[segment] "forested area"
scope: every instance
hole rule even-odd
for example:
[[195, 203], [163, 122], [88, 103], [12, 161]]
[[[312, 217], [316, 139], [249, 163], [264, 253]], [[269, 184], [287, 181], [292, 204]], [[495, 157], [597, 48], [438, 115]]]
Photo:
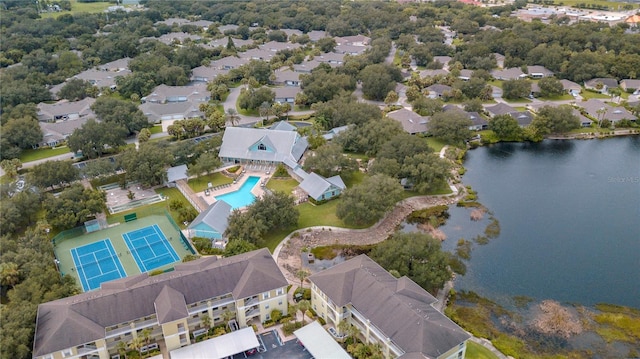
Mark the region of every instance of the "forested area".
[[[483, 101], [491, 99], [490, 71], [496, 67], [495, 52], [505, 56], [504, 67], [544, 66], [556, 73], [556, 78], [582, 82], [596, 77], [637, 78], [640, 67], [640, 33], [626, 33], [628, 26], [584, 22], [570, 25], [560, 16], [547, 25], [537, 21], [527, 23], [510, 16], [512, 11], [526, 4], [519, 0], [515, 4], [482, 9], [447, 0], [424, 4], [399, 4], [395, 2], [289, 1], [247, 2], [143, 0], [146, 11], [66, 14], [41, 19], [34, 2], [0, 0], [0, 127], [0, 155], [3, 160], [15, 159], [44, 140], [38, 121], [37, 103], [55, 101], [50, 89], [84, 70], [128, 57], [131, 74], [116, 79], [117, 90], [104, 89], [100, 97], [96, 88], [81, 80], [69, 80], [57, 95], [66, 101], [98, 97], [92, 107], [98, 121], [89, 120], [69, 137], [67, 146], [93, 160], [80, 172], [68, 162], [49, 162], [32, 168], [26, 179], [38, 189], [14, 193], [4, 186], [0, 190], [1, 294], [6, 301], [1, 310], [1, 357], [29, 358], [37, 304], [76, 293], [78, 289], [71, 277], [60, 278], [55, 267], [52, 247], [45, 228], [68, 229], [92, 217], [104, 207], [104, 195], [72, 184], [83, 176], [92, 177], [114, 174], [118, 168], [126, 170], [126, 178], [150, 186], [162, 183], [167, 166], [187, 164], [191, 174], [209, 173], [215, 167], [220, 136], [204, 141], [150, 141], [150, 123], [137, 105], [158, 85], [187, 85], [193, 69], [269, 41], [285, 41], [287, 34], [279, 29], [298, 29], [306, 34], [289, 36], [288, 40], [303, 47], [279, 51], [269, 62], [252, 61], [208, 83], [212, 101], [200, 107], [206, 118], [177, 121], [169, 132], [177, 140], [223, 130], [227, 124], [237, 124], [238, 114], [217, 108], [232, 86], [247, 85], [238, 102], [238, 108], [257, 111], [267, 102], [266, 115], [284, 116], [292, 108], [271, 106], [275, 94], [268, 87], [276, 70], [333, 51], [337, 44], [331, 36], [365, 35], [371, 38], [370, 48], [361, 55], [346, 55], [341, 67], [322, 65], [301, 77], [303, 90], [294, 104], [314, 110], [315, 131], [348, 125], [352, 126], [328, 144], [314, 132], [310, 137], [317, 156], [307, 159], [306, 168], [326, 176], [352, 174], [359, 166], [343, 153], [356, 153], [376, 158], [364, 183], [346, 190], [337, 211], [344, 223], [363, 224], [381, 216], [403, 195], [399, 179], [407, 179], [419, 193], [434, 190], [450, 177], [449, 164], [435, 155], [422, 138], [406, 134], [397, 123], [386, 118], [378, 106], [359, 101], [353, 93], [359, 83], [365, 100], [397, 102], [396, 83], [405, 81], [407, 98], [417, 113], [431, 117], [430, 131], [450, 144], [460, 144], [469, 137], [468, 120], [442, 110], [443, 99], [464, 103], [466, 111], [481, 111]], [[230, 255], [255, 248], [267, 231], [289, 227], [299, 219], [291, 198], [277, 195], [255, 204], [247, 213], [235, 213], [230, 220], [231, 243], [225, 254]], [[549, 133], [564, 132], [577, 126], [569, 107], [542, 108], [529, 129], [523, 130], [511, 116], [495, 116], [489, 126], [503, 140], [538, 139]], [[406, 78], [401, 71], [411, 64], [432, 70], [444, 67], [435, 56], [451, 56], [450, 74], [422, 78], [415, 73]], [[204, 38], [174, 46], [157, 41], [156, 37], [181, 30]], [[504, 81], [505, 98], [521, 98], [531, 91], [530, 81]], [[163, 20], [177, 17], [213, 21], [207, 32], [190, 25], [155, 24]], [[427, 98], [427, 88], [435, 83], [452, 87], [442, 99]], [[559, 94], [557, 79], [538, 81], [544, 97]], [[448, 46], [440, 27], [446, 25], [457, 33], [456, 47]], [[394, 43], [398, 51], [399, 67], [385, 62]], [[17, 176], [20, 162], [2, 162], [10, 177]], [[396, 258], [385, 255], [384, 248], [374, 252], [377, 260], [389, 261], [408, 255], [399, 251]], [[326, 31], [328, 36], [312, 44], [306, 32]], [[255, 44], [236, 47], [230, 39], [253, 39]], [[125, 147], [125, 138], [139, 138], [139, 149]], [[211, 48], [200, 44], [218, 38], [227, 45]], [[468, 81], [459, 80], [461, 70], [475, 70]], [[443, 278], [423, 278], [429, 286], [439, 286]], [[216, 25], [240, 25], [221, 34]], [[399, 267], [400, 274], [410, 274], [410, 269]], [[45, 192], [52, 190], [60, 192], [59, 198]], [[400, 235], [394, 244], [407, 240]], [[106, 154], [116, 157], [98, 159]]]

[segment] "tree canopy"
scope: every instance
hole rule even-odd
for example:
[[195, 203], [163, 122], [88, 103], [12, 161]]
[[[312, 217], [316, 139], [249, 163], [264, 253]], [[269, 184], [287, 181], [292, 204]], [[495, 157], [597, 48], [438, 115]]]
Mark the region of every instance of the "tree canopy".
[[341, 202], [337, 204], [336, 215], [346, 223], [356, 225], [370, 224], [378, 220], [398, 202], [402, 198], [403, 189], [398, 180], [382, 174], [377, 174], [366, 178], [361, 184], [346, 189], [342, 196]]
[[48, 223], [57, 228], [62, 229], [68, 229], [79, 225], [105, 209], [106, 197], [105, 193], [96, 190], [85, 188], [80, 184], [75, 184], [70, 187], [65, 189], [56, 198], [52, 195], [48, 194], [43, 204], [45, 210]]
[[127, 180], [138, 181], [145, 187], [161, 184], [166, 180], [166, 169], [172, 162], [172, 158], [167, 148], [161, 145], [151, 142], [140, 144], [138, 151], [134, 148], [128, 148], [119, 158], [119, 162], [121, 166], [126, 172]]
[[469, 118], [466, 113], [459, 111], [447, 111], [445, 112], [440, 112], [433, 115], [427, 125], [429, 133], [435, 137], [440, 138], [449, 143], [454, 144], [462, 144], [463, 142], [471, 137], [471, 130], [468, 129], [472, 125], [472, 121]]

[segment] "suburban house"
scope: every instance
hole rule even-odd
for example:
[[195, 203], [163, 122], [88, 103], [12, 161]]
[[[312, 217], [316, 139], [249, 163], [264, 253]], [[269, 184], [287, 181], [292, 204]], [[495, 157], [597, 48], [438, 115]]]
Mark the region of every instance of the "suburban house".
[[350, 55], [355, 56], [359, 55], [363, 53], [367, 50], [366, 46], [351, 45], [345, 44], [340, 44], [335, 47], [334, 51], [339, 54], [346, 54]]
[[505, 67], [504, 66], [505, 56], [499, 53], [493, 53], [494, 57], [496, 60], [497, 67], [501, 69]]
[[452, 89], [450, 86], [446, 85], [439, 84], [435, 84], [425, 88], [429, 91], [428, 96], [429, 98], [433, 99], [442, 98], [445, 93], [449, 93]]
[[184, 43], [186, 40], [195, 41], [201, 40], [203, 38], [201, 36], [187, 33], [183, 32], [174, 32], [162, 35], [157, 39], [157, 40], [167, 45], [170, 45], [176, 43]]
[[323, 53], [319, 55], [314, 57], [314, 60], [319, 62], [322, 63], [327, 63], [333, 67], [338, 66], [343, 64], [344, 58], [344, 53], [330, 52], [328, 53]]
[[322, 176], [312, 172], [307, 175], [300, 184], [299, 188], [305, 192], [311, 198], [316, 201], [328, 200], [338, 196], [347, 188], [340, 176], [338, 175], [328, 178]]
[[212, 81], [221, 74], [225, 74], [229, 71], [222, 70], [208, 66], [200, 66], [193, 69], [190, 80], [196, 82], [208, 82]]
[[465, 112], [468, 116], [471, 121], [472, 121], [472, 125], [468, 128], [473, 131], [478, 131], [485, 130], [489, 128], [489, 124], [487, 120], [482, 117], [479, 113], [475, 112]]
[[82, 100], [76, 101], [70, 101], [62, 100], [53, 104], [49, 104], [42, 102], [37, 105], [38, 111], [38, 120], [45, 122], [54, 122], [59, 121], [74, 120], [82, 118], [86, 118], [95, 117], [95, 114], [91, 108], [96, 99], [88, 97]]
[[371, 40], [369, 37], [359, 34], [359, 35], [339, 37], [334, 37], [335, 40], [338, 45], [344, 44], [348, 45], [364, 47], [364, 46], [368, 46]]
[[274, 53], [283, 50], [293, 50], [302, 47], [302, 45], [297, 43], [281, 42], [271, 41], [266, 43], [259, 46], [260, 49], [269, 51]]
[[[593, 121], [585, 116], [576, 108], [572, 108], [572, 114], [578, 118], [580, 122], [580, 127], [589, 127], [592, 125]], [[547, 106], [552, 107], [557, 107], [561, 105], [553, 102], [542, 102], [540, 103], [531, 103], [527, 105], [527, 108], [531, 110], [536, 114], [540, 108]]]
[[112, 90], [116, 89], [116, 77], [123, 77], [132, 74], [130, 70], [126, 69], [114, 72], [108, 71], [103, 71], [95, 69], [89, 69], [78, 74], [72, 77], [86, 81], [98, 88], [108, 88]]
[[437, 62], [441, 64], [442, 64], [444, 69], [448, 69], [449, 62], [453, 59], [449, 56], [434, 56], [433, 59], [433, 63]]
[[608, 93], [609, 89], [618, 87], [618, 81], [614, 78], [595, 78], [585, 82], [585, 89], [591, 90], [605, 94]]
[[387, 117], [392, 119], [400, 123], [406, 132], [413, 135], [421, 133], [427, 133], [427, 128], [428, 118], [420, 115], [408, 109], [403, 108], [398, 110], [387, 113]]
[[553, 71], [547, 69], [543, 66], [535, 65], [530, 65], [532, 66], [527, 66], [527, 73], [530, 78], [539, 79], [539, 78], [550, 77], [554, 75]]
[[33, 357], [38, 359], [79, 358], [119, 358], [117, 346], [139, 337], [143, 329], [150, 329], [149, 343], [145, 348], [164, 348], [168, 351], [191, 345], [191, 338], [206, 332], [207, 328], [202, 318], [209, 317], [212, 326], [223, 324], [227, 312], [232, 313], [238, 326], [243, 329], [254, 323], [269, 320], [271, 311], [277, 309], [286, 315], [288, 308], [286, 290], [288, 283], [267, 248], [227, 258], [208, 257], [176, 265], [174, 271], [152, 276], [145, 273], [103, 283], [100, 289], [38, 305], [33, 352]]
[[523, 73], [521, 69], [517, 67], [513, 67], [507, 69], [497, 70], [493, 70], [489, 73], [497, 80], [514, 80], [528, 77], [527, 74]]
[[498, 104], [491, 106], [485, 108], [488, 113], [489, 113], [490, 117], [496, 117], [494, 116], [509, 114], [513, 112], [514, 112], [518, 111], [513, 107], [504, 103], [498, 103]]
[[197, 83], [197, 84], [185, 86], [168, 86], [164, 84], [160, 85], [153, 89], [152, 93], [140, 99], [142, 103], [157, 103], [162, 104], [174, 102], [183, 102], [200, 103], [210, 101], [210, 93], [207, 89], [207, 83]]
[[292, 71], [287, 68], [283, 69], [274, 71], [275, 78], [273, 82], [274, 85], [287, 86], [294, 86], [299, 87], [301, 83], [300, 77], [300, 73]]
[[291, 131], [297, 131], [297, 127], [293, 125], [286, 121], [277, 121], [268, 128], [271, 130]]
[[561, 79], [560, 82], [562, 83], [564, 91], [572, 95], [578, 95], [582, 90], [582, 89], [581, 85], [566, 79]]
[[253, 48], [255, 49], [250, 49], [244, 52], [238, 53], [238, 56], [243, 59], [249, 60], [253, 60], [270, 61], [273, 56], [275, 56], [275, 53], [265, 49], [257, 48]]
[[222, 38], [213, 40], [207, 44], [212, 47], [226, 47], [228, 44], [230, 38], [234, 47], [239, 48], [253, 44], [253, 40], [250, 39], [246, 40], [236, 38], [224, 37]]
[[228, 24], [226, 25], [222, 25], [218, 27], [218, 31], [219, 29], [220, 33], [225, 34], [225, 32], [230, 31], [231, 33], [231, 31], [235, 33], [235, 32], [239, 26], [239, 25], [232, 24]]
[[427, 358], [450, 359], [464, 358], [466, 350], [466, 342], [471, 336], [443, 314], [432, 306], [437, 301], [433, 296], [407, 277], [396, 278], [364, 254], [310, 276], [312, 296], [311, 303], [314, 311], [330, 325], [337, 329], [342, 321], [346, 321], [358, 329], [365, 342], [379, 345], [385, 358]]
[[226, 201], [216, 201], [194, 219], [188, 227], [187, 230], [190, 238], [199, 237], [211, 239], [212, 241], [221, 240], [228, 225], [228, 218], [231, 213], [232, 207]]
[[636, 79], [622, 79], [620, 83], [620, 88], [625, 91], [629, 92], [638, 93], [638, 90], [640, 90], [640, 80]]
[[171, 27], [175, 25], [180, 26], [185, 25], [190, 23], [190, 20], [182, 18], [168, 18], [168, 19], [160, 21], [158, 21], [153, 25], [156, 26], [163, 24]]
[[172, 102], [164, 104], [147, 102], [140, 105], [139, 108], [147, 118], [150, 123], [158, 123], [167, 120], [181, 120], [183, 119], [203, 117], [204, 115], [199, 109], [199, 103], [183, 102]]
[[86, 123], [89, 118], [87, 117], [66, 121], [50, 122], [46, 122], [38, 121], [43, 134], [43, 139], [38, 145], [38, 147], [46, 146], [53, 147], [60, 145], [63, 142], [77, 129], [81, 128]]
[[297, 167], [297, 163], [305, 152], [308, 146], [307, 139], [302, 137], [295, 131], [285, 131], [254, 128], [232, 127], [227, 127], [224, 133], [219, 153], [219, 156], [223, 163], [262, 164], [270, 164], [275, 165], [283, 163], [291, 168]]
[[633, 121], [637, 119], [634, 115], [625, 108], [621, 106], [613, 106], [598, 99], [590, 99], [577, 105], [581, 106], [587, 113], [587, 114], [597, 121], [608, 120], [615, 125], [619, 121], [625, 119]]
[[303, 35], [303, 32], [299, 30], [295, 29], [279, 29], [286, 34], [288, 38], [294, 35], [296, 36], [300, 36]]
[[209, 67], [216, 68], [222, 70], [230, 70], [236, 68], [238, 68], [243, 65], [249, 63], [250, 58], [241, 58], [233, 56], [229, 56], [216, 60], [211, 61]]
[[128, 64], [131, 59], [127, 57], [128, 58], [124, 58], [110, 62], [105, 64], [99, 65], [96, 68], [101, 71], [119, 72], [124, 70], [128, 70]]
[[458, 78], [464, 81], [469, 81], [471, 78], [473, 74], [473, 70], [466, 69], [462, 69], [461, 71], [460, 69], [460, 73], [458, 77]]
[[327, 37], [327, 35], [325, 31], [312, 30], [307, 33], [311, 41], [311, 42], [315, 42], [323, 38]]
[[321, 63], [318, 61], [314, 59], [315, 60], [307, 61], [303, 61], [302, 63], [293, 65], [293, 69], [295, 72], [302, 73], [311, 73], [312, 70], [318, 67]]
[[337, 127], [331, 129], [324, 134], [323, 133], [323, 138], [328, 141], [328, 140], [332, 140], [335, 136], [342, 132], [347, 130], [350, 127], [347, 125], [343, 126]]
[[447, 76], [450, 72], [448, 70], [440, 69], [436, 69], [434, 70], [426, 70], [420, 71], [419, 75], [420, 75], [421, 78], [432, 77], [440, 76], [443, 77]]
[[286, 103], [293, 105], [295, 101], [297, 95], [302, 92], [301, 87], [291, 86], [284, 87], [278, 87], [273, 89], [275, 93], [275, 97], [274, 101], [281, 104]]

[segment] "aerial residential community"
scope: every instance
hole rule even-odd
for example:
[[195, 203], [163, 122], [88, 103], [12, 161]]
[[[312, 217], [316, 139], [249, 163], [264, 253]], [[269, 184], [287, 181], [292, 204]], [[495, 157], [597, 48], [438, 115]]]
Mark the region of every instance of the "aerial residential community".
[[[559, 292], [541, 292], [532, 280], [514, 276], [515, 290], [496, 277], [519, 272], [525, 264], [487, 255], [552, 225], [543, 211], [594, 219], [590, 196], [598, 188], [617, 200], [623, 214], [598, 214], [598, 221], [629, 229], [593, 235], [593, 239], [621, 240], [615, 250], [636, 254], [635, 224], [624, 202], [639, 197], [636, 154], [640, 135], [640, 3], [591, 0], [556, 4], [552, 1], [377, 1], [49, 0], [32, 2], [0, 0], [0, 264], [1, 282], [0, 357], [45, 359], [330, 358], [428, 359], [537, 358], [634, 358], [640, 351], [638, 300], [614, 293], [631, 292], [638, 279], [634, 274], [597, 292], [612, 292], [612, 297], [567, 297], [571, 285], [562, 282]], [[527, 205], [543, 195], [528, 195], [528, 187], [543, 186], [554, 204], [526, 217], [524, 206], [507, 209], [478, 179], [484, 180], [512, 195], [511, 205]], [[547, 265], [572, 262], [559, 246], [544, 253]], [[504, 185], [500, 166], [526, 165], [510, 172], [521, 177]], [[568, 212], [557, 199], [574, 190], [577, 209]], [[520, 213], [533, 228], [526, 230], [509, 215]], [[604, 288], [598, 281], [575, 281], [579, 287]], [[580, 178], [564, 188], [565, 169]], [[637, 271], [623, 258], [617, 258], [624, 273]], [[554, 286], [554, 276], [527, 271]], [[534, 248], [507, 252], [515, 259], [518, 251], [536, 258]], [[622, 148], [614, 157], [605, 155], [614, 146]], [[609, 254], [599, 251], [601, 266]], [[588, 165], [574, 167], [581, 157]]]

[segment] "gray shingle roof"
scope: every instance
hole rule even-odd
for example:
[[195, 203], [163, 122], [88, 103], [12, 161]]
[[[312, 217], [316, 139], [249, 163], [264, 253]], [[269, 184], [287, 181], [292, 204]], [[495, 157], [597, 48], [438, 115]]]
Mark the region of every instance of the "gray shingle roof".
[[268, 128], [272, 130], [292, 131], [296, 131], [297, 129], [298, 128], [286, 121], [278, 121], [273, 124], [273, 125]]
[[184, 164], [183, 165], [172, 167], [167, 170], [167, 182], [169, 183], [177, 181], [177, 180], [186, 179], [188, 178], [187, 171], [187, 166], [188, 165]]
[[196, 217], [189, 226], [188, 229], [192, 229], [200, 223], [204, 223], [221, 234], [225, 232], [228, 225], [228, 218], [232, 209], [231, 205], [224, 201], [217, 201]]
[[[288, 159], [294, 162], [298, 161], [308, 146], [307, 140], [299, 136], [297, 132], [293, 131], [286, 131], [237, 127], [228, 127], [225, 131], [221, 148], [218, 156], [225, 158], [235, 158], [249, 160], [258, 160], [278, 162], [283, 162]], [[250, 151], [250, 147], [259, 142], [264, 143], [268, 150], [264, 151]]]
[[183, 294], [168, 286], [164, 286], [156, 298], [154, 303], [155, 309], [157, 315], [158, 323], [162, 325], [166, 323], [184, 318], [189, 315], [184, 296]]
[[493, 70], [491, 71], [491, 75], [495, 78], [501, 80], [512, 80], [524, 77], [525, 75], [520, 68], [512, 67], [514, 68], [510, 68], [502, 70]]
[[37, 105], [39, 119], [45, 121], [53, 120], [55, 117], [69, 115], [76, 115], [80, 117], [95, 117], [94, 113], [90, 108], [96, 100], [90, 97], [87, 97], [82, 100], [76, 101], [69, 101], [63, 100], [53, 104], [49, 104], [42, 102]]
[[410, 134], [421, 133], [427, 132], [427, 128], [428, 118], [422, 116], [410, 110], [404, 108], [388, 113], [387, 117], [399, 122], [402, 126], [405, 131]]
[[401, 358], [421, 357], [436, 358], [468, 339], [471, 336], [432, 306], [437, 300], [413, 281], [405, 277], [397, 279], [364, 254], [350, 260], [313, 275], [308, 278], [338, 306], [344, 306], [351, 303], [353, 307], [402, 349], [406, 352]]
[[493, 106], [486, 107], [486, 110], [493, 116], [508, 114], [516, 111], [516, 109], [504, 103], [499, 103]]
[[328, 190], [333, 186], [343, 191], [346, 187], [340, 176], [335, 176], [328, 179], [324, 177], [312, 172], [300, 183], [299, 187], [305, 191], [309, 196], [316, 200], [317, 200]]
[[[112, 326], [156, 314], [155, 302], [165, 287], [169, 287], [184, 296], [184, 301], [187, 305], [231, 293], [235, 299], [245, 298], [270, 290], [283, 287], [288, 284], [268, 250], [265, 248], [258, 250], [227, 258], [218, 259], [210, 257], [176, 265], [175, 271], [150, 277], [146, 273], [109, 282], [103, 283], [101, 289], [54, 301], [40, 304], [38, 310], [33, 352], [33, 356], [39, 356], [104, 338], [106, 328]], [[175, 300], [174, 295], [168, 295], [170, 303]]]

